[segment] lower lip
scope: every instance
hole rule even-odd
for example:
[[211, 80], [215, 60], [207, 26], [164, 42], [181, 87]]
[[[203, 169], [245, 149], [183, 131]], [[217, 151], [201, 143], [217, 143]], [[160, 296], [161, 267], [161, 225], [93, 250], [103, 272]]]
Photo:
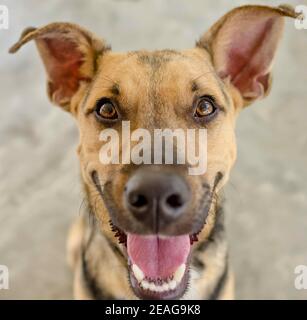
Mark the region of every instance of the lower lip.
[[[175, 289], [162, 292], [157, 292], [147, 289], [142, 288], [133, 273], [131, 269], [131, 265], [129, 265], [129, 275], [131, 286], [136, 296], [140, 298], [140, 299], [151, 300], [170, 300], [177, 299], [181, 298], [184, 294], [187, 288], [189, 277], [189, 269], [187, 266], [185, 272], [181, 281], [176, 287]], [[188, 262], [187, 265], [188, 267]]]

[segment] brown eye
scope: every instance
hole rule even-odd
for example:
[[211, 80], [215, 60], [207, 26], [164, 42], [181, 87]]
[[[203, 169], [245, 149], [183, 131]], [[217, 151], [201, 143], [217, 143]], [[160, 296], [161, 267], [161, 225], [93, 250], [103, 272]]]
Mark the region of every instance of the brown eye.
[[214, 100], [213, 98], [208, 96], [209, 97], [202, 97], [197, 103], [195, 111], [194, 116], [198, 118], [210, 118], [216, 113], [217, 109], [217, 108], [215, 105]]
[[98, 120], [105, 121], [116, 121], [118, 118], [118, 114], [116, 109], [114, 105], [109, 99], [104, 99], [104, 98], [97, 101], [95, 110], [95, 114], [98, 119]]

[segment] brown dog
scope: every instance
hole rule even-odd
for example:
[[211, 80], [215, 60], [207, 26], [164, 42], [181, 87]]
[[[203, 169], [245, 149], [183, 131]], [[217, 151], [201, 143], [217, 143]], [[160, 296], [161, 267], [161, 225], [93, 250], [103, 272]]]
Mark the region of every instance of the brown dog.
[[[224, 229], [223, 214], [219, 195], [228, 178], [236, 157], [235, 124], [237, 116], [244, 107], [268, 94], [271, 83], [271, 66], [282, 32], [285, 16], [296, 17], [294, 11], [290, 7], [243, 6], [233, 10], [224, 16], [206, 33], [201, 37], [194, 49], [182, 51], [165, 50], [152, 52], [142, 51], [114, 54], [106, 43], [77, 25], [66, 23], [54, 23], [38, 29], [28, 28], [10, 51], [14, 52], [30, 40], [35, 40], [46, 69], [48, 78], [48, 95], [53, 102], [72, 114], [77, 121], [80, 132], [80, 144], [78, 148], [83, 183], [88, 202], [89, 220], [82, 216], [72, 228], [68, 244], [70, 261], [75, 273], [75, 297], [86, 299], [150, 298], [155, 299], [193, 298], [200, 299], [222, 299], [233, 297], [233, 281], [227, 261], [227, 247]], [[189, 175], [185, 165], [101, 164], [99, 154], [102, 143], [98, 138], [102, 129], [111, 128], [121, 134], [121, 120], [129, 120], [132, 129], [143, 128], [152, 131], [156, 128], [207, 128], [207, 172], [201, 175]]]

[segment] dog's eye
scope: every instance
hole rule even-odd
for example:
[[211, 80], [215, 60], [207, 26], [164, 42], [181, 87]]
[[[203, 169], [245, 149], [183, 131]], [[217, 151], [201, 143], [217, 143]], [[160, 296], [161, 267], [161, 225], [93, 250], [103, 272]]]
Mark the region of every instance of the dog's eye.
[[216, 113], [217, 109], [213, 98], [209, 96], [204, 96], [198, 100], [195, 110], [194, 115], [197, 118], [207, 118], [211, 117]]
[[95, 114], [98, 119], [98, 120], [107, 121], [114, 121], [118, 119], [118, 114], [116, 108], [112, 102], [108, 99], [107, 99], [104, 98], [97, 101], [95, 110]]

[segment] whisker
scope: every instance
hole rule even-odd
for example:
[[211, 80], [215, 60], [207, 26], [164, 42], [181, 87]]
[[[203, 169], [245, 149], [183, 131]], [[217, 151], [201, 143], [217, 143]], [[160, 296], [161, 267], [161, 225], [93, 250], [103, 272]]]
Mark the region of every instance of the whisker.
[[105, 75], [102, 75], [100, 76], [106, 80], [110, 81], [111, 82], [115, 85], [118, 86], [119, 84], [115, 81], [109, 77]]
[[208, 74], [215, 74], [216, 72], [212, 70], [213, 71], [208, 71], [201, 74], [192, 80], [192, 82], [193, 82], [204, 76]]

